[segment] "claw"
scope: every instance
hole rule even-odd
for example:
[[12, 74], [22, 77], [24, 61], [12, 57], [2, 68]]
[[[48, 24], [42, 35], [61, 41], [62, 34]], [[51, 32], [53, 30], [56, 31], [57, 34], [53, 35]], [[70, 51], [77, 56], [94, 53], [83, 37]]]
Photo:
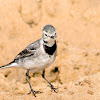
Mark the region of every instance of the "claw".
[[62, 88], [60, 87], [54, 88], [54, 86], [52, 85], [47, 85], [52, 88], [50, 89], [53, 90], [55, 93], [59, 93], [56, 91], [58, 88]]
[[35, 97], [36, 97], [36, 94], [39, 93], [44, 93], [39, 91], [34, 91], [32, 88], [31, 91], [28, 93], [26, 94], [30, 94], [32, 92]]
[[31, 91], [27, 93], [28, 94], [32, 93], [31, 92]]

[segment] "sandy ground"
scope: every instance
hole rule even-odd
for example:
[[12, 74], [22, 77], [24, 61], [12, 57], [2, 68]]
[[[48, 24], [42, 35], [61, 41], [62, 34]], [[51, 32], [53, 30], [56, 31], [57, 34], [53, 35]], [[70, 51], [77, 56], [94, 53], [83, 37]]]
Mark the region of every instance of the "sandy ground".
[[54, 25], [57, 30], [58, 37], [57, 39], [58, 49], [57, 56], [55, 61], [46, 71], [46, 76], [49, 81], [56, 87], [62, 87], [58, 89], [58, 93], [54, 93], [50, 88], [47, 83], [43, 80], [41, 76], [41, 72], [33, 74], [34, 73], [30, 73], [31, 78], [30, 79], [32, 85], [35, 90], [43, 91], [43, 93], [36, 95], [36, 99], [33, 94], [27, 95], [30, 90], [25, 76], [26, 70], [22, 69], [12, 68], [4, 69], [0, 70], [0, 100], [57, 100], [100, 100], [100, 0], [0, 0], [0, 66], [4, 65], [8, 63], [13, 60], [15, 56], [29, 44], [34, 41], [40, 38], [42, 34], [41, 30], [44, 25], [49, 24]]

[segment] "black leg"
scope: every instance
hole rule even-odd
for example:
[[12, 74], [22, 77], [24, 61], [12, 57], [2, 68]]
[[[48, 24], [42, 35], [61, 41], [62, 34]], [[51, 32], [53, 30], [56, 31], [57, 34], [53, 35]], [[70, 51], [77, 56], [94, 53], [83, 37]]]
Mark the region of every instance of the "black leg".
[[32, 88], [31, 83], [30, 85], [29, 74], [29, 70], [31, 69], [28, 69], [26, 73], [26, 77], [27, 81], [29, 84], [30, 88], [30, 92], [27, 94], [30, 94], [32, 92], [35, 97], [37, 96], [34, 94], [38, 93], [42, 93], [38, 91], [34, 91]]
[[53, 91], [57, 93], [56, 89], [57, 89], [59, 88], [54, 88], [54, 87], [45, 77], [45, 70], [43, 70], [42, 77], [49, 83], [52, 90], [55, 90]]

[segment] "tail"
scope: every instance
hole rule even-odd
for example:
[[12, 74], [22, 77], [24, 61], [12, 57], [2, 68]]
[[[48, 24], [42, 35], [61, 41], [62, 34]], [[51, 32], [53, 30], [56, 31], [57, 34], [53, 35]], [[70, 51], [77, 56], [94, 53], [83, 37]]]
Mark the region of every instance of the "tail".
[[1, 67], [0, 68], [1, 69], [11, 67], [16, 67], [17, 64], [16, 64], [15, 60], [13, 61], [8, 64]]

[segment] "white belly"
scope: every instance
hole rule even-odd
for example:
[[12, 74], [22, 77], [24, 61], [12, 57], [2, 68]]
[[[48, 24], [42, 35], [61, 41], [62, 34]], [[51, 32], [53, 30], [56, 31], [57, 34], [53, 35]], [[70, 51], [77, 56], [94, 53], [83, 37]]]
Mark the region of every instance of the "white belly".
[[33, 58], [33, 60], [31, 59], [32, 60], [27, 60], [23, 63], [22, 67], [23, 65], [23, 68], [27, 69], [31, 69], [33, 71], [31, 72], [35, 72], [34, 73], [44, 69], [50, 66], [53, 62], [55, 58], [54, 55], [50, 56], [47, 54], [44, 56], [45, 55], [41, 55], [37, 58]]

